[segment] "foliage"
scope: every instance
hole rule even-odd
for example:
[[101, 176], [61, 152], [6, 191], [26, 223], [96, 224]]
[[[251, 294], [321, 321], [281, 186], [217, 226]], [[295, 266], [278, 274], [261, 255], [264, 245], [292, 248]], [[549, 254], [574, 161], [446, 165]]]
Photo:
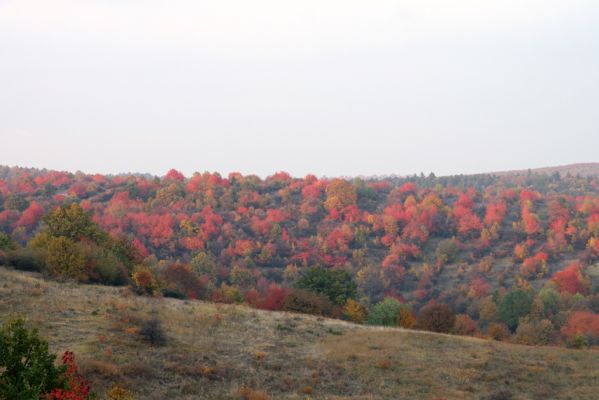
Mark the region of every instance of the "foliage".
[[368, 316], [368, 324], [373, 325], [394, 326], [398, 325], [398, 318], [400, 315], [400, 310], [407, 307], [395, 298], [387, 297], [374, 306]]
[[327, 297], [334, 305], [341, 305], [345, 304], [347, 300], [355, 298], [357, 293], [357, 287], [351, 276], [347, 271], [341, 270], [334, 270], [318, 267], [308, 269], [295, 284], [296, 288], [308, 290]]
[[532, 305], [532, 299], [530, 294], [520, 289], [518, 289], [507, 293], [499, 303], [497, 312], [499, 320], [505, 323], [511, 331], [515, 331], [520, 318], [524, 317], [530, 313]]
[[49, 237], [48, 242], [46, 264], [47, 271], [52, 275], [57, 277], [70, 278], [84, 280], [85, 276], [84, 270], [85, 264], [85, 257], [82, 250], [79, 245], [72, 240], [63, 236], [57, 237]]
[[333, 314], [333, 305], [326, 296], [319, 295], [313, 292], [301, 289], [293, 289], [287, 296], [283, 305], [283, 310], [316, 315], [329, 316]]
[[90, 396], [90, 388], [89, 384], [78, 371], [78, 368], [75, 362], [74, 353], [70, 351], [67, 351], [63, 354], [62, 361], [66, 369], [65, 375], [67, 379], [67, 383], [66, 388], [56, 388], [51, 390], [47, 397], [48, 400], [87, 400]]
[[114, 384], [108, 392], [107, 395], [107, 399], [110, 400], [133, 400], [133, 396], [131, 392], [117, 384]]
[[345, 305], [343, 310], [343, 314], [346, 319], [355, 323], [361, 324], [365, 321], [367, 312], [365, 307], [363, 305], [352, 299], [348, 299]]
[[456, 318], [454, 313], [447, 305], [441, 304], [430, 304], [422, 309], [419, 314], [418, 317], [417, 327], [420, 329], [443, 333], [448, 333], [454, 325]]
[[26, 400], [39, 398], [42, 394], [51, 392], [51, 390], [65, 388], [65, 383], [63, 378], [66, 367], [57, 367], [53, 364], [57, 356], [49, 352], [47, 342], [39, 338], [37, 330], [33, 329], [28, 329], [23, 320], [17, 319], [6, 323], [0, 330], [0, 399]]

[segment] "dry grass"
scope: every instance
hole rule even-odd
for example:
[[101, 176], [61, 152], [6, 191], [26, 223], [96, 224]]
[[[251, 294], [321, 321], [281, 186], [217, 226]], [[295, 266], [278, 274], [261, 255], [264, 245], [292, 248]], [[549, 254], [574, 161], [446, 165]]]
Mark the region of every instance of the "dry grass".
[[[0, 268], [0, 320], [15, 315], [26, 316], [50, 342], [54, 351], [74, 350], [82, 369], [96, 391], [103, 395], [115, 384], [132, 391], [137, 399], [234, 399], [238, 398], [307, 399], [488, 399], [511, 395], [513, 399], [596, 399], [599, 388], [599, 353], [595, 351], [579, 351], [548, 347], [536, 348], [475, 339], [395, 329], [366, 327], [311, 316], [251, 310], [245, 307], [130, 296], [123, 296], [123, 289], [107, 287], [45, 282], [35, 275]], [[139, 325], [154, 315], [161, 319], [168, 339], [165, 346], [149, 346], [139, 339]]]

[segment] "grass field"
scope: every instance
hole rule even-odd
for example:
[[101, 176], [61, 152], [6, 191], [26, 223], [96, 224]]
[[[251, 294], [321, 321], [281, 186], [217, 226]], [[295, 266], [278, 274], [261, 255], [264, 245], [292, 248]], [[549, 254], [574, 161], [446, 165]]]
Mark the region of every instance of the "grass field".
[[[38, 275], [0, 268], [0, 319], [4, 320], [12, 316], [25, 316], [50, 343], [52, 349], [59, 353], [67, 349], [74, 350], [81, 370], [101, 397], [113, 383], [118, 383], [134, 392], [137, 399], [237, 399], [241, 390], [250, 399], [494, 399], [599, 399], [599, 352], [594, 350], [582, 351], [551, 347], [530, 347], [463, 337], [397, 329], [360, 326], [341, 321], [288, 313], [259, 311], [240, 306], [133, 296], [126, 289], [45, 281]], [[152, 347], [141, 340], [138, 331], [143, 322], [153, 316], [160, 318], [168, 338], [165, 346]]]

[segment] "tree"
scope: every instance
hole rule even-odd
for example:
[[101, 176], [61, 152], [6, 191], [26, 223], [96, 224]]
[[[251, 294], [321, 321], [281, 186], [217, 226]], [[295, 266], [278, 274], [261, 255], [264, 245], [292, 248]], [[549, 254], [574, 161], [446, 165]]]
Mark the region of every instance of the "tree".
[[450, 331], [454, 325], [456, 317], [452, 310], [447, 305], [441, 304], [430, 304], [422, 309], [419, 314], [418, 319], [417, 328], [418, 328], [435, 332], [446, 333], [450, 332]]
[[343, 313], [346, 319], [355, 323], [359, 323], [359, 324], [363, 323], [366, 317], [366, 310], [364, 306], [356, 301], [352, 299], [348, 299], [344, 307]]
[[37, 330], [27, 328], [23, 320], [17, 319], [9, 322], [0, 329], [0, 399], [22, 400], [39, 399], [43, 393], [48, 393], [53, 389], [61, 389], [65, 387], [64, 374], [67, 368], [54, 366], [56, 355], [49, 353], [47, 342], [39, 338]]
[[91, 240], [98, 243], [106, 240], [109, 237], [103, 232], [99, 228], [91, 219], [91, 217], [83, 210], [79, 204], [73, 203], [74, 204], [60, 206], [49, 213], [43, 219], [46, 225], [48, 234], [55, 237], [65, 237], [73, 241], [78, 241], [83, 238]]
[[61, 236], [59, 237], [52, 237], [48, 239], [47, 255], [46, 262], [47, 271], [52, 275], [56, 277], [72, 278], [77, 279], [84, 279], [85, 276], [84, 271], [85, 260], [83, 252], [78, 244], [66, 237]]
[[515, 331], [520, 319], [530, 313], [533, 299], [528, 293], [520, 289], [516, 289], [506, 294], [499, 303], [497, 315], [499, 320], [505, 323], [512, 332]]
[[325, 207], [329, 210], [340, 210], [348, 206], [355, 204], [357, 200], [357, 196], [355, 188], [352, 184], [345, 180], [341, 179], [333, 179], [328, 185], [326, 189], [327, 199], [325, 202]]
[[387, 297], [374, 306], [368, 316], [368, 324], [373, 325], [394, 326], [398, 326], [398, 318], [401, 309], [408, 306], [402, 304], [399, 300], [391, 297]]
[[295, 284], [296, 288], [308, 290], [326, 296], [334, 305], [344, 305], [348, 299], [352, 299], [356, 297], [357, 293], [357, 286], [350, 274], [345, 270], [327, 269], [320, 267], [315, 267], [307, 270]]
[[586, 295], [588, 283], [582, 273], [580, 264], [577, 262], [573, 262], [563, 270], [555, 273], [552, 279], [558, 286], [561, 293], [566, 292], [572, 294], [580, 293]]
[[88, 400], [90, 393], [90, 387], [88, 381], [81, 375], [75, 362], [74, 352], [69, 351], [65, 351], [62, 358], [63, 364], [66, 368], [65, 374], [67, 381], [66, 389], [59, 388], [55, 388], [46, 396], [47, 400]]

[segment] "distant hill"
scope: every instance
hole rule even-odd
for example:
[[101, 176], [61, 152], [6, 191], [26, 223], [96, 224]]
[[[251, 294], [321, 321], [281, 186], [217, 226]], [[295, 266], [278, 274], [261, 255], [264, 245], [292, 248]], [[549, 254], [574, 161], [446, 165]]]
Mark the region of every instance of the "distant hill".
[[[124, 295], [128, 292], [115, 287], [58, 283], [42, 280], [40, 275], [0, 268], [0, 323], [12, 315], [26, 315], [48, 341], [53, 351], [73, 350], [81, 371], [101, 398], [114, 382], [134, 392], [136, 399], [384, 399], [579, 399], [596, 399], [599, 388], [599, 352], [591, 350], [583, 351], [551, 347], [532, 347], [472, 338], [408, 330], [357, 325], [341, 321], [299, 314], [255, 310], [243, 306]], [[138, 332], [143, 320], [158, 315], [168, 338], [165, 346], [150, 346], [141, 341]]]
[[592, 163], [579, 163], [560, 166], [545, 167], [529, 169], [494, 172], [490, 173], [493, 175], [503, 176], [510, 175], [525, 175], [529, 173], [529, 171], [533, 173], [540, 174], [551, 175], [557, 172], [563, 177], [569, 174], [573, 176], [579, 175], [585, 177], [599, 175], [599, 163], [596, 162]]

